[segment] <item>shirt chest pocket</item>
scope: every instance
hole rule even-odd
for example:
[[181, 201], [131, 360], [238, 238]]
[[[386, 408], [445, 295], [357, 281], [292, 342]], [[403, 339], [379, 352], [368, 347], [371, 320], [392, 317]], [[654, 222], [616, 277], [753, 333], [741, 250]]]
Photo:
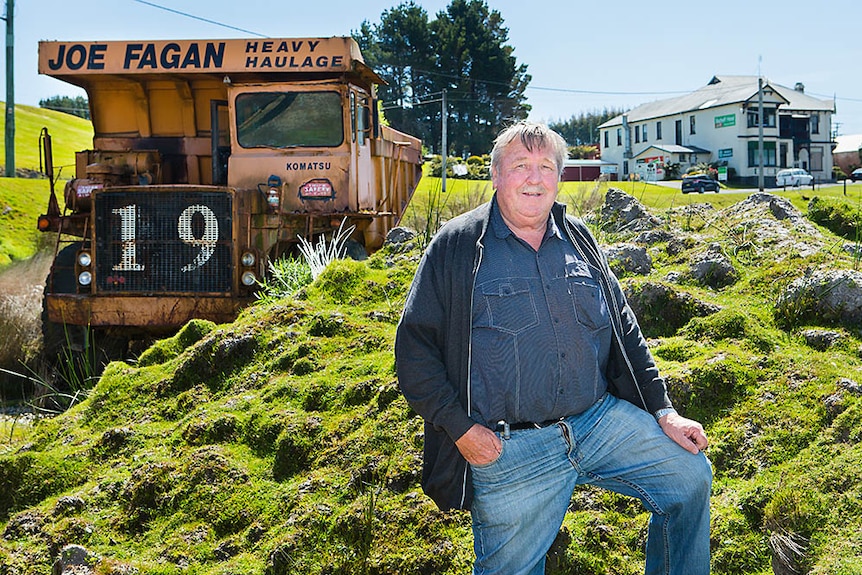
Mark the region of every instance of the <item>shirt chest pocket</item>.
[[571, 298], [576, 317], [579, 323], [593, 330], [599, 329], [609, 326], [609, 317], [607, 305], [600, 286], [589, 273], [584, 262], [577, 262], [578, 265], [568, 265], [566, 271], [566, 278], [567, 288]]
[[479, 288], [485, 304], [486, 308], [476, 325], [478, 327], [486, 327], [512, 334], [517, 334], [538, 324], [538, 315], [535, 303], [528, 280], [515, 278], [506, 278], [483, 283]]

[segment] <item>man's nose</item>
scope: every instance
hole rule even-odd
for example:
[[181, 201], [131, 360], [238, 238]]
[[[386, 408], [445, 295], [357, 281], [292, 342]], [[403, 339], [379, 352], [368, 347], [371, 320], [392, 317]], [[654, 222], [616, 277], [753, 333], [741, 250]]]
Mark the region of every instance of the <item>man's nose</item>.
[[540, 183], [542, 180], [542, 175], [541, 166], [537, 165], [531, 165], [528, 170], [528, 181], [531, 183]]

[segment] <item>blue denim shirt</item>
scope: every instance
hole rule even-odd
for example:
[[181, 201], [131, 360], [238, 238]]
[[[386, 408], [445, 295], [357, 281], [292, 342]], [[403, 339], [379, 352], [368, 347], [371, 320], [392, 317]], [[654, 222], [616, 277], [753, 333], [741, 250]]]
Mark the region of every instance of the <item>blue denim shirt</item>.
[[607, 391], [607, 383], [604, 377], [612, 336], [608, 309], [597, 279], [598, 272], [583, 259], [550, 217], [547, 232], [538, 252], [514, 235], [504, 222], [495, 201], [492, 206], [489, 232], [484, 237], [485, 253], [479, 268], [475, 286], [472, 324], [471, 415], [476, 421], [492, 428], [500, 420], [516, 423], [545, 421], [579, 413], [587, 409]]

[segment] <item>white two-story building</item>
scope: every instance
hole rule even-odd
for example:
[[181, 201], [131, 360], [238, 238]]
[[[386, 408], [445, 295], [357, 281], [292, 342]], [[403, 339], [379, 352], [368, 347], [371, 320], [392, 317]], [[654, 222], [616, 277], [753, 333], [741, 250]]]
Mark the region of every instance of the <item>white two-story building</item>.
[[[704, 87], [684, 96], [643, 104], [599, 126], [601, 161], [616, 164], [621, 178], [636, 174], [643, 179], [664, 179], [668, 167], [677, 163], [680, 174], [701, 163], [713, 164], [722, 168], [721, 173], [743, 183], [757, 185], [761, 160], [759, 153], [761, 149], [765, 185], [773, 186], [777, 170], [789, 167], [800, 167], [809, 171], [817, 181], [832, 181], [832, 140], [831, 117], [834, 112], [834, 102], [807, 96], [801, 83], [792, 89], [752, 76], [716, 76]], [[762, 101], [762, 131], [759, 124]]]

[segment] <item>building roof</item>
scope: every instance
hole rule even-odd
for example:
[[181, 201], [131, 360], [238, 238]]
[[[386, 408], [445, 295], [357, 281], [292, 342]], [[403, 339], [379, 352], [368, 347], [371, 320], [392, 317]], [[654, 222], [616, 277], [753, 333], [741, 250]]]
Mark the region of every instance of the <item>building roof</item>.
[[[646, 103], [636, 107], [626, 113], [629, 122], [636, 122], [699, 110], [752, 101], [756, 99], [758, 91], [758, 76], [714, 76], [707, 85], [693, 92], [682, 96]], [[808, 111], [834, 111], [834, 105], [832, 101], [818, 99], [805, 94], [802, 85], [800, 90], [789, 88], [764, 80], [764, 88], [770, 87], [780, 99], [784, 100], [781, 110]], [[622, 124], [622, 114], [602, 124], [598, 128], [606, 128]]]
[[836, 146], [832, 153], [834, 154], [850, 152], [858, 152], [862, 147], [862, 134], [855, 135], [844, 135], [835, 137], [836, 142]]
[[566, 159], [564, 162], [564, 167], [578, 167], [610, 165], [617, 165], [613, 162], [609, 162], [599, 159]]
[[649, 152], [649, 150], [654, 149], [673, 154], [687, 153], [702, 154], [710, 154], [710, 151], [696, 146], [686, 146], [671, 144], [653, 144], [637, 155], [639, 156]]

